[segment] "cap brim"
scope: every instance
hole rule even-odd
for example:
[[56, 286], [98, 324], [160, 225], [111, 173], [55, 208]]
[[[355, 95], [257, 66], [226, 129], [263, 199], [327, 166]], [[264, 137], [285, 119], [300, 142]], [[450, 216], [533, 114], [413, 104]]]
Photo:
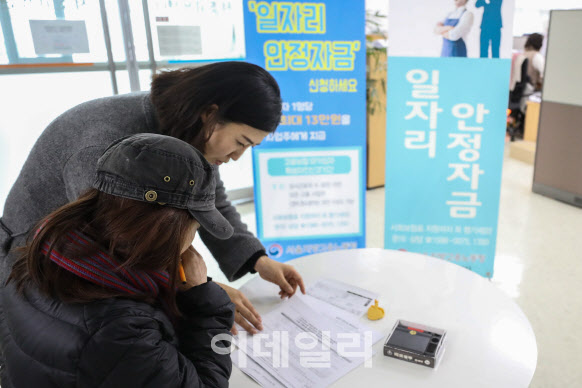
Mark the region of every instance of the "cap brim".
[[234, 231], [233, 227], [223, 215], [216, 209], [204, 211], [188, 209], [191, 215], [200, 223], [201, 227], [217, 238], [224, 240], [229, 239], [233, 235]]

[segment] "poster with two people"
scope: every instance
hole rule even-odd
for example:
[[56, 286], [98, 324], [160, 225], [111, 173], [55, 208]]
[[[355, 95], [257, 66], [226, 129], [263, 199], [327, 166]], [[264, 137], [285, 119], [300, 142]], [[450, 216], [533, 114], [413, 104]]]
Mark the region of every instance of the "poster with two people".
[[514, 0], [411, 0], [407, 1], [390, 1], [390, 55], [401, 56], [428, 57], [506, 58], [511, 58], [513, 16]]
[[385, 247], [421, 253], [458, 264], [486, 277], [493, 277], [501, 178], [505, 138], [505, 127], [511, 57], [513, 0], [410, 0], [390, 2], [387, 99]]

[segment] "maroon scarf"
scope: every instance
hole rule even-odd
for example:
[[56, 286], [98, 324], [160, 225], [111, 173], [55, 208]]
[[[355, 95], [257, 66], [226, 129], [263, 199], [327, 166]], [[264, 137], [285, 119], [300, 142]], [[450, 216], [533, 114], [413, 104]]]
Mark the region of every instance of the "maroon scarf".
[[[78, 276], [90, 282], [120, 291], [129, 295], [140, 295], [144, 294], [150, 296], [157, 297], [160, 292], [160, 287], [169, 288], [169, 275], [167, 271], [145, 271], [121, 268], [119, 264], [103, 251], [99, 250], [91, 256], [78, 258], [69, 258], [64, 256], [57, 251], [53, 249], [50, 256], [50, 260], [61, 267]], [[94, 245], [96, 244], [86, 236], [79, 232], [67, 232], [66, 237], [71, 244], [79, 246]], [[48, 255], [49, 243], [45, 242], [43, 245], [42, 252], [45, 256]]]

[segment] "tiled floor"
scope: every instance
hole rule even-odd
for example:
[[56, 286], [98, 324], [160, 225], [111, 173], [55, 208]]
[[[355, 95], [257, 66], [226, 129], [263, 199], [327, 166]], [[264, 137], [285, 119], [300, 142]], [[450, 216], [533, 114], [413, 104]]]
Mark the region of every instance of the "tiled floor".
[[[582, 271], [582, 209], [578, 208], [532, 193], [531, 188], [534, 167], [506, 156], [504, 163], [500, 207], [497, 252], [493, 282], [517, 302], [529, 319], [537, 338], [538, 352], [538, 363], [531, 387], [582, 387], [582, 335], [578, 333], [579, 325], [582, 320], [582, 289], [581, 285]], [[384, 188], [367, 191], [367, 247], [383, 247], [384, 219]], [[254, 204], [239, 205], [242, 217], [251, 230], [255, 230]], [[226, 281], [214, 260], [207, 260], [209, 273], [218, 281]], [[248, 275], [232, 284], [237, 288], [252, 277]], [[201, 242], [197, 241], [195, 246], [207, 254]]]

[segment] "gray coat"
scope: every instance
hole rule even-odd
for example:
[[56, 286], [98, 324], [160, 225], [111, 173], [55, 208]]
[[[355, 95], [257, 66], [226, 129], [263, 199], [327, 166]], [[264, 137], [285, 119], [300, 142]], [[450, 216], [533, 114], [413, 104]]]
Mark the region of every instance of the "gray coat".
[[[14, 248], [25, 244], [27, 235], [38, 221], [59, 207], [75, 199], [92, 184], [98, 159], [110, 143], [119, 138], [138, 133], [161, 133], [154, 110], [147, 91], [89, 101], [72, 108], [55, 119], [44, 131], [35, 144], [7, 198], [0, 224], [0, 284], [4, 284], [15, 258]], [[264, 248], [241, 221], [239, 214], [227, 199], [223, 183], [217, 173], [216, 198], [216, 207], [234, 227], [235, 233], [228, 241], [219, 240], [201, 229], [200, 234], [203, 241], [218, 262], [222, 271], [231, 281], [245, 273], [240, 273], [248, 260]]]

